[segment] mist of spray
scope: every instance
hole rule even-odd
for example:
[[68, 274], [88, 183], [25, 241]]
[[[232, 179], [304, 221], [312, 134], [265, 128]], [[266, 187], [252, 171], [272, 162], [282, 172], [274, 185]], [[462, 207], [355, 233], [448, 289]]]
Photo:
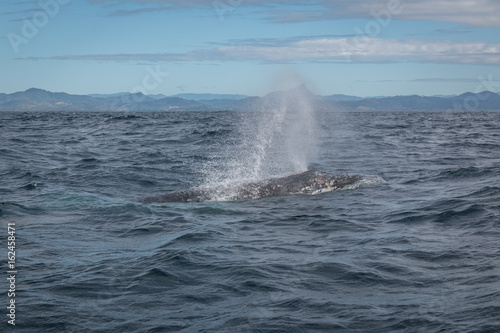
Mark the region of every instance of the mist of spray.
[[301, 84], [293, 89], [269, 94], [260, 99], [258, 103], [251, 106], [256, 111], [246, 111], [242, 113], [242, 120], [238, 127], [238, 132], [240, 136], [239, 144], [229, 147], [224, 164], [217, 167], [217, 171], [212, 170], [211, 174], [207, 177], [208, 184], [235, 183], [251, 180], [258, 180], [280, 175], [296, 173], [306, 171], [309, 165], [316, 156], [316, 126], [311, 92]]
[[255, 178], [263, 178], [272, 176], [305, 171], [310, 162], [315, 145], [314, 112], [310, 102], [308, 91], [302, 87], [284, 92], [280, 92], [268, 95], [264, 100], [258, 111], [252, 114], [247, 123], [247, 139], [245, 143], [248, 154], [245, 172]]

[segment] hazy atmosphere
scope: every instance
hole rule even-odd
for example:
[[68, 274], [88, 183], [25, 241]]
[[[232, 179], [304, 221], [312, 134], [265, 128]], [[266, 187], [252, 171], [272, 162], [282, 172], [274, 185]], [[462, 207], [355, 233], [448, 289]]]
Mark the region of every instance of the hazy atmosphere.
[[132, 0], [127, 1], [83, 0], [3, 1], [1, 5], [0, 69], [2, 73], [0, 92], [7, 93], [25, 90], [32, 87], [75, 94], [134, 92], [139, 85], [146, 94], [219, 93], [262, 95], [276, 89], [285, 88], [290, 76], [299, 77], [316, 95], [345, 94], [358, 96], [431, 95], [447, 95], [488, 90], [495, 92], [499, 91], [500, 65], [500, 2], [493, 0], [454, 1], [448, 0], [398, 0], [278, 1], [238, 0], [190, 1]]

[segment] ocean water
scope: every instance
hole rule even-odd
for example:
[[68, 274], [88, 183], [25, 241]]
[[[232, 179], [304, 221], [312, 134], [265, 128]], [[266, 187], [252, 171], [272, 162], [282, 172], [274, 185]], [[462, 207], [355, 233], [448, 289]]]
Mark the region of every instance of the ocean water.
[[[407, 332], [500, 332], [500, 112], [345, 112], [315, 113], [315, 125], [302, 130], [286, 124], [285, 139], [271, 133], [275, 129], [240, 112], [91, 113], [81, 112], [1, 112], [0, 117], [0, 240], [3, 256], [0, 332]], [[191, 203], [137, 204], [138, 198], [246, 176], [255, 178], [282, 172], [297, 172], [305, 168], [337, 173], [380, 176], [385, 183], [311, 196], [293, 195], [246, 200]], [[7, 223], [16, 223], [16, 327], [8, 324]]]

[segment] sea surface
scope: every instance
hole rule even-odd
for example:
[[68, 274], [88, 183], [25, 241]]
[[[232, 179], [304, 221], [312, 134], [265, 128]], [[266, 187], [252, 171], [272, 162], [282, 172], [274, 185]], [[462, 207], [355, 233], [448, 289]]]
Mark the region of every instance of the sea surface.
[[[110, 113], [64, 112], [0, 112], [0, 238], [2, 262], [0, 308], [0, 332], [440, 332], [500, 332], [500, 112], [319, 112], [310, 117], [315, 125], [300, 130], [305, 117], [291, 125], [275, 114], [264, 122], [258, 120], [263, 114], [224, 111], [220, 112], [118, 112]], [[386, 182], [315, 195], [288, 195], [247, 200], [192, 203], [141, 204], [136, 199], [202, 185], [298, 172], [304, 169], [315, 169], [336, 174], [361, 174], [381, 177]], [[16, 326], [8, 325], [7, 223], [15, 223], [16, 251]]]

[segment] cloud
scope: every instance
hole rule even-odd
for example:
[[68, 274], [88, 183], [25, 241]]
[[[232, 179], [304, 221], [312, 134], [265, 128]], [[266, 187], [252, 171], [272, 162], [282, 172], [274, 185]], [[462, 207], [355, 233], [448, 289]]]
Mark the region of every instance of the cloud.
[[305, 40], [331, 39], [346, 38], [351, 38], [356, 37], [356, 34], [352, 34], [324, 35], [298, 36], [296, 36], [281, 38], [256, 38], [234, 39], [230, 39], [224, 42], [220, 43], [212, 43], [210, 44], [222, 46], [247, 45], [272, 46], [286, 45]]
[[2, 13], [3, 15], [20, 14], [29, 14], [38, 12], [42, 12], [43, 10], [43, 9], [39, 7], [37, 8], [32, 8], [21, 10], [9, 12]]
[[418, 78], [420, 79], [398, 80], [393, 79], [381, 80], [357, 80], [357, 82], [378, 82], [383, 83], [404, 82], [428, 83], [476, 83], [480, 81], [476, 78], [477, 79], [469, 78]]
[[450, 35], [465, 34], [473, 32], [471, 31], [473, 30], [455, 29], [436, 29], [431, 32], [435, 34]]
[[139, 14], [144, 13], [155, 13], [163, 11], [171, 10], [173, 8], [167, 7], [146, 7], [148, 8], [143, 8], [128, 10], [116, 10], [109, 13], [108, 16], [127, 16]]
[[474, 78], [419, 78], [421, 79], [415, 79], [410, 81], [413, 82], [434, 83], [475, 83], [479, 82], [477, 78], [473, 79]]
[[34, 1], [27, 1], [25, 2], [21, 2], [9, 3], [10, 7], [6, 6], [2, 9], [10, 9], [10, 11], [0, 12], [0, 15], [10, 16], [11, 17], [16, 17], [10, 19], [9, 22], [13, 22], [24, 21], [28, 17], [32, 16], [40, 12], [44, 12], [43, 8], [39, 4], [38, 2]]
[[[165, 5], [170, 6], [173, 8], [180, 8], [203, 7], [213, 7], [215, 0], [126, 0], [120, 2], [125, 2], [148, 5], [154, 4], [157, 5]], [[220, 0], [221, 3], [230, 6], [250, 5], [253, 6], [266, 6], [274, 4], [307, 4], [309, 1], [301, 0], [272, 0], [268, 1], [260, 0]], [[116, 3], [116, 0], [88, 0], [88, 2], [93, 3], [103, 4]]]
[[498, 20], [498, 14], [500, 11], [500, 2], [493, 0], [381, 0], [374, 0], [370, 1], [358, 0], [348, 0], [328, 1], [324, 0], [323, 5], [331, 10], [324, 15], [333, 18], [347, 18], [352, 17], [369, 18], [373, 18], [378, 15], [384, 15], [390, 13], [392, 19], [403, 20], [436, 21], [462, 24], [465, 25], [487, 27], [496, 27], [500, 26], [500, 20]]
[[[351, 62], [374, 63], [415, 62], [450, 64], [467, 64], [500, 65], [500, 43], [492, 43], [480, 41], [421, 40], [414, 39], [408, 40], [369, 38], [363, 36], [352, 38], [324, 38], [272, 43], [264, 41], [251, 44], [231, 45], [205, 49], [198, 49], [185, 53], [114, 54], [74, 55], [55, 56], [49, 59], [64, 60], [108, 61], [190, 62], [228, 62], [292, 63], [303, 62]], [[41, 58], [21, 58], [27, 60], [36, 60]]]
[[[374, 19], [374, 16], [390, 14], [390, 19], [446, 22], [479, 27], [500, 27], [498, 16], [500, 12], [500, 1], [496, 0], [373, 0], [369, 1], [363, 0], [338, 0], [334, 1], [326, 0], [309, 1], [297, 0], [274, 0], [270, 1], [258, 0], [219, 0], [221, 4], [235, 8], [241, 6], [259, 8], [259, 13], [263, 13], [266, 19], [279, 23], [304, 22], [322, 20], [327, 20], [361, 18]], [[130, 0], [122, 2], [132, 3], [144, 6], [154, 5], [159, 7], [148, 7], [147, 12], [165, 10], [166, 6], [170, 9], [183, 9], [195, 7], [213, 8], [217, 2], [212, 0]], [[87, 0], [92, 3], [103, 4], [115, 4], [116, 0]], [[120, 15], [131, 15], [145, 12], [140, 10], [122, 11]]]

